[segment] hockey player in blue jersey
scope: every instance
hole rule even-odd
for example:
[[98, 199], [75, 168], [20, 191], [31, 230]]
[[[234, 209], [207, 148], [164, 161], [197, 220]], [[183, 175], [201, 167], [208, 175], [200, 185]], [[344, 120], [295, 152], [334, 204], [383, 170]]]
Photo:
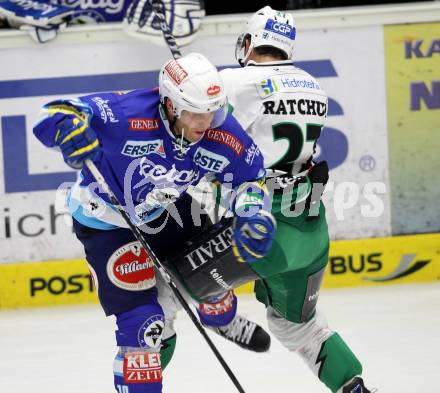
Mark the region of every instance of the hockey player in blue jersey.
[[[151, 260], [84, 165], [85, 159], [92, 159], [135, 224], [141, 228], [148, 243], [159, 258], [164, 259], [186, 241], [201, 231], [201, 220], [194, 216], [194, 205], [186, 190], [206, 175], [215, 176], [216, 180], [231, 187], [230, 207], [236, 216], [232, 238], [234, 250], [241, 260], [251, 262], [264, 256], [271, 244], [275, 231], [275, 226], [263, 181], [265, 173], [261, 155], [249, 161], [245, 152], [255, 144], [232, 116], [227, 114], [227, 100], [222, 82], [215, 67], [200, 54], [190, 54], [178, 60], [171, 60], [162, 67], [159, 77], [159, 90], [137, 90], [126, 94], [106, 93], [91, 95], [71, 100], [56, 100], [44, 106], [42, 118], [33, 130], [36, 136], [46, 147], [59, 147], [67, 164], [81, 171], [79, 179], [70, 192], [68, 203], [77, 237], [82, 242], [101, 304], [106, 314], [116, 316], [116, 341], [119, 349], [114, 362], [114, 381], [117, 392], [142, 393], [158, 393], [162, 391], [162, 370], [171, 358], [175, 343], [172, 326], [173, 304], [161, 277], [157, 277]], [[230, 292], [199, 307], [198, 311], [201, 320], [210, 324], [227, 325], [234, 319], [236, 308], [236, 297]]]

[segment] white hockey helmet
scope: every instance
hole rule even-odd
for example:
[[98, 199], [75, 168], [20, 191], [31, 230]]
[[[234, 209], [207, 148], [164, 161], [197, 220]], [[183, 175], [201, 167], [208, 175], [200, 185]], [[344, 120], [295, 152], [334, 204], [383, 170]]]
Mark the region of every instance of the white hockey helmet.
[[165, 98], [169, 98], [173, 104], [173, 108], [174, 116], [179, 118], [183, 110], [198, 113], [215, 113], [211, 124], [211, 128], [219, 127], [222, 124], [226, 117], [228, 109], [228, 103], [223, 82], [215, 66], [211, 63], [202, 55], [198, 53], [191, 53], [176, 60], [171, 60], [164, 64], [160, 71], [159, 80], [159, 90], [161, 103], [165, 106]]
[[[274, 10], [269, 6], [265, 6], [254, 14], [245, 24], [244, 29], [237, 40], [235, 56], [240, 65], [244, 66], [253, 48], [264, 46], [274, 47], [285, 53], [287, 59], [292, 59], [296, 32], [295, 24], [291, 14]], [[250, 46], [246, 54], [245, 50], [245, 40], [249, 35], [251, 39]]]

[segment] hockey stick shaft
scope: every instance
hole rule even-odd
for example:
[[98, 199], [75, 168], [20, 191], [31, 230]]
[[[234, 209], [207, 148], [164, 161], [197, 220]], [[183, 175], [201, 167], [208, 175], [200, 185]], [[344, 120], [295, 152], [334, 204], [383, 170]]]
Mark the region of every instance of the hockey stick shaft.
[[246, 393], [235, 376], [210, 338], [179, 290], [165, 267], [157, 257], [146, 241], [141, 231], [131, 220], [128, 214], [120, 203], [103, 176], [92, 160], [88, 159], [84, 162], [104, 192], [106, 192], [115, 208], [117, 208], [123, 218], [136, 238], [149, 255], [155, 266], [159, 271], [186, 312], [213, 352], [227, 374], [237, 389], [241, 393]]
[[159, 0], [151, 0], [151, 4], [157, 17], [160, 21], [160, 26], [165, 40], [171, 52], [174, 59], [177, 59], [183, 56], [182, 55], [180, 49], [176, 41], [166, 20], [166, 16], [165, 15], [162, 7], [163, 3]]

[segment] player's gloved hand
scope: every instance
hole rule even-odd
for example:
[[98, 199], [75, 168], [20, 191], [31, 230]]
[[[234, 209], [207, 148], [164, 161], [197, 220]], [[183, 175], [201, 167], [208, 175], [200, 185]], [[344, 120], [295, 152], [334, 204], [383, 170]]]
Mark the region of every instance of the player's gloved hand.
[[232, 241], [232, 245], [233, 251], [239, 262], [252, 262], [264, 256], [270, 249], [276, 230], [276, 222], [272, 214], [264, 210], [262, 210], [249, 217], [236, 217], [233, 228]]
[[72, 117], [68, 116], [58, 124], [58, 130], [55, 137], [55, 144], [60, 147], [62, 152], [64, 161], [71, 167], [75, 169], [80, 169], [83, 167], [85, 159], [89, 159], [93, 160], [97, 155], [99, 151], [99, 143], [95, 131], [84, 121], [78, 117]]

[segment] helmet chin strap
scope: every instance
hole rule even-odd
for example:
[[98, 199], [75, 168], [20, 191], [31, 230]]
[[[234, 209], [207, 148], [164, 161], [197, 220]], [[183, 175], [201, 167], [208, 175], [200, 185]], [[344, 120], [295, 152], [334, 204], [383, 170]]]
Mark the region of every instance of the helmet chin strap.
[[171, 122], [170, 120], [170, 128], [172, 131], [176, 139], [179, 138], [180, 138], [180, 142], [181, 148], [183, 147], [183, 143], [184, 139], [185, 129], [183, 126], [181, 130], [178, 131], [182, 131], [178, 134], [176, 131], [175, 125], [178, 117], [176, 116], [174, 116], [172, 120]]
[[[245, 67], [249, 57], [253, 48], [252, 39], [250, 39], [249, 46], [247, 51], [243, 60], [242, 59], [243, 65], [241, 66]], [[246, 42], [247, 38], [245, 38], [244, 41], [244, 49], [246, 49]]]

